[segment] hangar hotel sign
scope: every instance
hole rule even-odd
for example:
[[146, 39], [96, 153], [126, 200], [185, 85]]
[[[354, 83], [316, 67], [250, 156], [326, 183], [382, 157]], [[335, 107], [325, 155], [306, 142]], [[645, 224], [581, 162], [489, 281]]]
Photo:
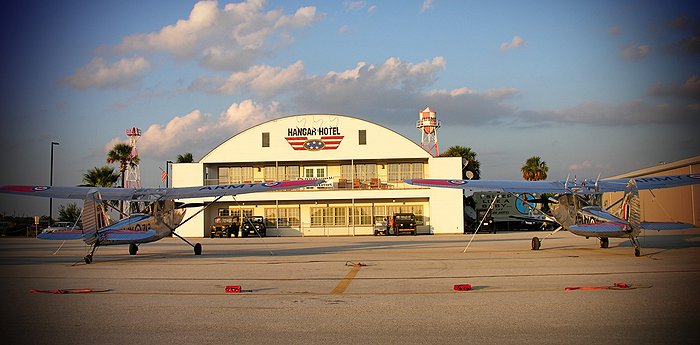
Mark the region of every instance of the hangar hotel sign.
[[294, 150], [300, 151], [303, 150], [310, 151], [333, 150], [337, 149], [344, 137], [340, 132], [339, 127], [295, 127], [293, 128], [288, 128], [287, 133], [286, 140]]

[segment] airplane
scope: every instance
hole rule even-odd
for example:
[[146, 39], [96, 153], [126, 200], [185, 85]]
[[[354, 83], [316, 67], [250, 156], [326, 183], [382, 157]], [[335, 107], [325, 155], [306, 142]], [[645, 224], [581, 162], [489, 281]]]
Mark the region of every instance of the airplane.
[[[97, 248], [101, 246], [129, 244], [129, 255], [137, 254], [139, 244], [153, 242], [172, 235], [176, 236], [192, 247], [195, 255], [201, 255], [202, 247], [200, 243], [193, 244], [175, 232], [177, 228], [217, 201], [224, 196], [269, 191], [300, 188], [318, 185], [324, 182], [324, 179], [314, 179], [277, 182], [255, 183], [168, 188], [146, 188], [132, 189], [105, 187], [20, 186], [14, 185], [0, 186], [0, 193], [53, 198], [82, 199], [84, 203], [81, 216], [82, 226], [80, 230], [45, 231], [38, 235], [38, 239], [51, 240], [82, 240], [93, 248], [84, 258], [85, 264], [90, 264]], [[143, 211], [130, 214], [115, 222], [108, 218], [107, 209], [111, 200], [121, 200], [145, 204]], [[176, 203], [174, 199], [201, 198], [204, 197], [216, 197], [209, 205]], [[203, 206], [198, 212], [183, 221], [186, 207]]]
[[[595, 237], [599, 239], [601, 248], [608, 248], [610, 238], [629, 238], [635, 248], [634, 253], [638, 258], [641, 254], [638, 237], [642, 230], [677, 230], [695, 228], [693, 224], [674, 222], [646, 222], [641, 219], [639, 195], [637, 191], [677, 187], [700, 183], [700, 174], [686, 174], [665, 176], [643, 177], [628, 179], [586, 180], [580, 182], [572, 181], [533, 181], [481, 180], [419, 179], [403, 180], [408, 184], [420, 186], [463, 189], [473, 191], [493, 191], [511, 193], [517, 197], [516, 193], [547, 193], [559, 195], [553, 201], [555, 206], [550, 214], [544, 214], [538, 219], [558, 224], [560, 226], [544, 238], [533, 237], [531, 250], [539, 250], [543, 240], [559, 231], [563, 228], [574, 234], [588, 238]], [[623, 197], [614, 203], [606, 210], [600, 206], [590, 205], [583, 200], [581, 196], [593, 196], [608, 192], [624, 192]], [[620, 203], [618, 215], [611, 214], [608, 210]]]

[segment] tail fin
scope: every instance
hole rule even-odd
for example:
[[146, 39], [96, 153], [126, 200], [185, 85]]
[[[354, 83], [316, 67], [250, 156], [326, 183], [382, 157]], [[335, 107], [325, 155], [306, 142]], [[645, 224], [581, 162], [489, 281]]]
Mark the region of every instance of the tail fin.
[[622, 209], [620, 213], [621, 218], [629, 222], [629, 224], [635, 229], [639, 229], [641, 222], [641, 212], [640, 201], [636, 181], [632, 178], [628, 183], [626, 187], [625, 194], [623, 198], [623, 202], [621, 206]]
[[[95, 191], [87, 195], [84, 201], [82, 216], [82, 228], [85, 234], [95, 233], [100, 229], [108, 225], [109, 225], [109, 218], [106, 213], [100, 193]], [[86, 242], [89, 236], [85, 236]]]

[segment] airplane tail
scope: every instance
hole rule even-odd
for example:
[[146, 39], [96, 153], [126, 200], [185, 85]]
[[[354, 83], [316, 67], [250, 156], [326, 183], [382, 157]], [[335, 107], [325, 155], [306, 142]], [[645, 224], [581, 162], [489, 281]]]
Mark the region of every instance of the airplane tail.
[[567, 228], [575, 224], [576, 224], [576, 209], [575, 205], [576, 201], [576, 196], [569, 194], [559, 195], [558, 203], [554, 205], [551, 209], [552, 216], [556, 219], [559, 224], [565, 228]]
[[621, 208], [620, 215], [622, 219], [626, 220], [633, 229], [639, 229], [641, 222], [641, 205], [638, 191], [636, 181], [632, 178], [628, 183], [624, 194], [623, 201]]
[[108, 225], [110, 221], [109, 217], [106, 212], [102, 199], [99, 192], [95, 191], [87, 195], [84, 201], [82, 216], [82, 227], [84, 234], [84, 240], [90, 244], [95, 241], [95, 236], [89, 236], [97, 233], [98, 230]]

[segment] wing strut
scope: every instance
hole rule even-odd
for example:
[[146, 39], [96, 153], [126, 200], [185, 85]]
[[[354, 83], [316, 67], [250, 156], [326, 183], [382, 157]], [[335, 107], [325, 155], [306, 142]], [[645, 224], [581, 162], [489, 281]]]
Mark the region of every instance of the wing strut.
[[212, 202], [206, 205], [189, 217], [183, 221], [175, 227], [171, 227], [170, 225], [166, 223], [161, 221], [165, 226], [169, 228], [172, 234], [180, 239], [189, 245], [194, 248], [195, 255], [201, 255], [202, 247], [200, 243], [193, 244], [186, 239], [175, 232], [175, 230], [202, 212], [210, 206], [214, 204], [225, 195], [220, 195], [215, 198]]
[[493, 208], [495, 204], [496, 199], [497, 201], [498, 194], [496, 194], [493, 199], [489, 207], [484, 215], [484, 216], [475, 230], [470, 240], [463, 250], [463, 253], [467, 253], [466, 252], [469, 246], [472, 242], [475, 236], [486, 218]]

